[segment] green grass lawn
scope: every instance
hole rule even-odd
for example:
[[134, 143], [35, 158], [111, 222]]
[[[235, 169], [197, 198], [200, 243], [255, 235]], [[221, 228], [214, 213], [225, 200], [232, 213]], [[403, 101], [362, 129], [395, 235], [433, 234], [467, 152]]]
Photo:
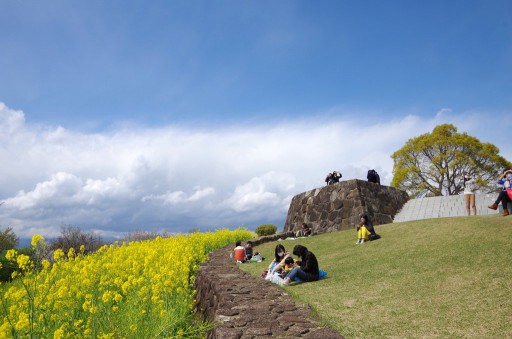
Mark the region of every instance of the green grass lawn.
[[[512, 338], [512, 217], [488, 216], [433, 219], [377, 226], [376, 230], [383, 239], [355, 246], [356, 236], [355, 230], [335, 232], [302, 239], [280, 241], [290, 253], [296, 244], [304, 245], [316, 255], [321, 269], [328, 272], [327, 278], [311, 283], [292, 284], [284, 288], [295, 297], [311, 305], [325, 323], [349, 338], [375, 338], [379, 337], [396, 338]], [[277, 241], [256, 247], [255, 251], [261, 252], [266, 259], [263, 263], [242, 264], [241, 268], [257, 276], [269, 266]]]

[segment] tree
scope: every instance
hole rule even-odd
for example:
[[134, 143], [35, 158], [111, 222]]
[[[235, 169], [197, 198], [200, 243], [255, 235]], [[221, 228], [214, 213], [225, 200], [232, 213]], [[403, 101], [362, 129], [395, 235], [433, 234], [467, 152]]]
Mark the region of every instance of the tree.
[[166, 237], [169, 235], [165, 234], [161, 235], [155, 232], [153, 232], [142, 230], [135, 230], [127, 234], [123, 237], [123, 241], [130, 242], [152, 240], [159, 236]]
[[19, 239], [10, 226], [5, 229], [0, 231], [0, 281], [11, 281], [11, 274], [17, 269], [17, 265], [11, 262], [5, 258], [5, 254], [7, 250], [14, 249], [18, 245]]
[[449, 124], [435, 126], [433, 131], [408, 140], [404, 146], [393, 154], [392, 158], [394, 162], [392, 186], [406, 191], [413, 197], [424, 196], [457, 195], [463, 191], [463, 185], [459, 182], [463, 172], [470, 172], [475, 179], [481, 192], [493, 192], [496, 188], [495, 181], [505, 168], [512, 168], [512, 164], [498, 154], [500, 150], [493, 144], [480, 142], [477, 138], [470, 136], [466, 133], [458, 133], [456, 126]]
[[100, 236], [92, 232], [86, 233], [77, 227], [68, 226], [66, 227], [62, 227], [61, 231], [61, 235], [56, 239], [50, 242], [50, 246], [49, 246], [51, 250], [62, 249], [66, 254], [71, 247], [78, 252], [81, 246], [84, 245], [85, 249], [84, 253], [88, 253], [93, 252], [100, 248], [104, 244]]
[[11, 227], [7, 227], [6, 229], [2, 230], [0, 230], [0, 253], [4, 251], [5, 250], [14, 249], [17, 245], [19, 241], [19, 239], [16, 235]]

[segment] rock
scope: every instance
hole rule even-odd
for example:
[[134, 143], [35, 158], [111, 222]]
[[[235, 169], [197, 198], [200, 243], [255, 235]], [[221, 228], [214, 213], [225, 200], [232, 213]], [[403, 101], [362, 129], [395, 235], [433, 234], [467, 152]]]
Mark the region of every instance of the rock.
[[368, 214], [374, 225], [379, 225], [392, 222], [394, 216], [402, 207], [408, 199], [407, 193], [393, 187], [380, 185], [361, 180], [348, 180], [299, 194], [292, 198], [283, 232], [295, 232], [301, 228], [302, 223], [307, 223], [315, 233], [324, 233], [353, 228], [359, 221], [359, 214], [364, 212]]

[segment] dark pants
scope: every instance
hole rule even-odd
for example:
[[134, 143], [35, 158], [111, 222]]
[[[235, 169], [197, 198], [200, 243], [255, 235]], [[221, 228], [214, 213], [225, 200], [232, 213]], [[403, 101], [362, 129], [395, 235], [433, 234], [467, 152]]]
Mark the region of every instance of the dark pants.
[[504, 211], [505, 209], [506, 211], [508, 202], [510, 202], [510, 198], [508, 196], [506, 191], [504, 189], [503, 192], [502, 190], [498, 196], [497, 201], [496, 199], [495, 204], [499, 205], [500, 201], [501, 201], [503, 208]]
[[296, 276], [304, 281], [306, 281], [306, 272], [304, 272], [300, 267], [296, 267], [292, 269], [286, 276], [288, 278], [292, 281], [293, 281]]

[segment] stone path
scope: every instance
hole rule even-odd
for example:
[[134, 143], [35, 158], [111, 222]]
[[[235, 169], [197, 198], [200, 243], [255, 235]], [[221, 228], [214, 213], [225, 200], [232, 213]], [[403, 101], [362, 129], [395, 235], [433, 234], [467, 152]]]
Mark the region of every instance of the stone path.
[[205, 318], [219, 323], [209, 334], [207, 339], [220, 338], [218, 339], [287, 338], [333, 339], [344, 338], [340, 334], [330, 328], [321, 327], [319, 319], [310, 316], [311, 310], [309, 306], [303, 306], [297, 303], [280, 287], [261, 278], [253, 276], [246, 272], [239, 269], [236, 263], [228, 256], [233, 247], [229, 245], [210, 254], [210, 260], [202, 264], [196, 278], [196, 312], [203, 314]]

